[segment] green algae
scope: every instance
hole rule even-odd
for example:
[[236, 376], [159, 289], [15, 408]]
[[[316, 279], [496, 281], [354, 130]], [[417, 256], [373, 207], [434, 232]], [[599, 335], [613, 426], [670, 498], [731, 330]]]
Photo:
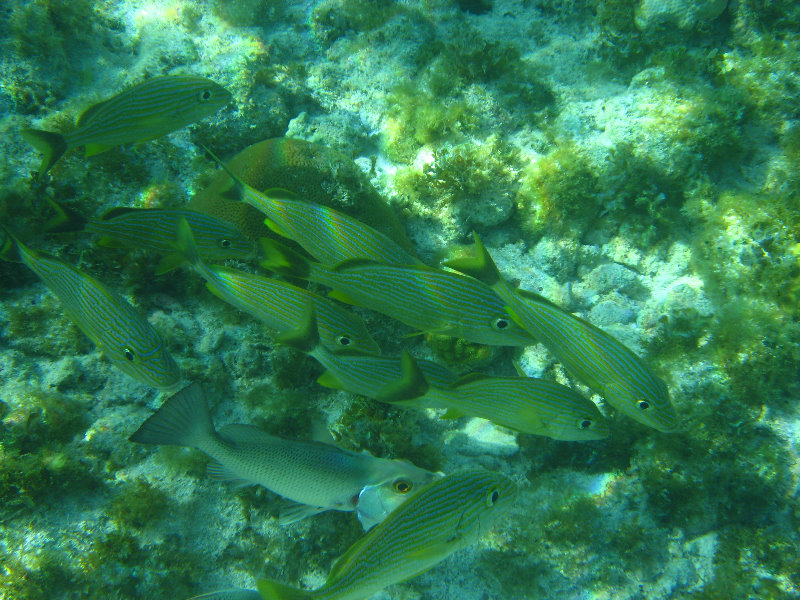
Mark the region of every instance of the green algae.
[[168, 495], [142, 478], [139, 478], [131, 482], [126, 482], [111, 500], [106, 505], [105, 512], [121, 530], [130, 529], [140, 530], [146, 527], [154, 527], [172, 507], [174, 503]]
[[482, 345], [457, 338], [435, 334], [427, 333], [425, 339], [435, 356], [447, 363], [457, 367], [463, 371], [478, 369], [486, 366], [494, 360], [496, 352], [496, 347]]

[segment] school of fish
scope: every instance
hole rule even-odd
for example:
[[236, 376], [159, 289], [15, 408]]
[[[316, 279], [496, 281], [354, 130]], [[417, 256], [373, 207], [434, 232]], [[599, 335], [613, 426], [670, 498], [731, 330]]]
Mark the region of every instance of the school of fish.
[[[272, 240], [252, 240], [227, 221], [194, 210], [117, 208], [95, 218], [51, 201], [55, 214], [46, 231], [97, 234], [100, 245], [145, 250], [161, 258], [154, 270], [160, 275], [183, 265], [201, 277], [213, 295], [264, 323], [278, 342], [307, 354], [324, 367], [319, 384], [409, 409], [441, 409], [440, 418], [470, 417], [488, 420], [514, 431], [566, 441], [600, 440], [610, 435], [612, 426], [596, 403], [571, 387], [548, 380], [528, 377], [517, 367], [517, 377], [475, 373], [460, 377], [441, 364], [410, 355], [384, 356], [362, 319], [336, 300], [379, 312], [419, 332], [452, 336], [487, 345], [522, 347], [542, 343], [570, 374], [619, 413], [664, 433], [679, 427], [665, 382], [635, 353], [606, 332], [536, 294], [515, 288], [504, 279], [481, 240], [475, 234], [475, 255], [445, 261], [442, 269], [429, 266], [384, 234], [342, 212], [306, 200], [285, 189], [253, 189], [206, 149], [232, 180], [231, 198], [262, 211], [267, 227], [307, 254]], [[173, 394], [129, 439], [140, 444], [189, 446], [209, 456], [208, 474], [236, 486], [261, 485], [286, 500], [278, 521], [285, 525], [327, 510], [354, 512], [367, 533], [335, 562], [323, 586], [306, 591], [285, 583], [259, 578], [255, 590], [231, 589], [207, 593], [195, 598], [293, 600], [300, 599], [359, 600], [428, 570], [455, 551], [472, 544], [513, 507], [518, 484], [502, 474], [477, 469], [445, 474], [424, 470], [406, 461], [352, 452], [324, 442], [283, 439], [246, 424], [214, 425], [202, 383], [184, 381], [160, 334], [129, 301], [91, 275], [59, 259], [26, 246], [5, 223], [0, 258], [25, 264], [59, 300], [65, 313], [115, 367], [139, 382]], [[26, 129], [20, 135], [44, 155], [35, 179], [41, 178], [72, 148], [83, 147], [87, 157], [125, 144], [146, 142], [207, 117], [232, 101], [231, 94], [213, 81], [197, 76], [155, 76], [85, 110], [69, 134]], [[255, 260], [268, 270], [313, 282], [330, 289], [328, 297], [268, 276], [213, 263], [230, 259]]]

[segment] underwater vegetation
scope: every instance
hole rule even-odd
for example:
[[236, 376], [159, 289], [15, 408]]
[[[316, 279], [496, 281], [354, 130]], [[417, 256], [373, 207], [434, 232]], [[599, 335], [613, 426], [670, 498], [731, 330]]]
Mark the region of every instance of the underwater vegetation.
[[[384, 591], [384, 598], [673, 598], [677, 599], [796, 598], [800, 593], [800, 527], [798, 418], [800, 346], [800, 169], [800, 6], [790, 0], [581, 0], [373, 2], [348, 0], [176, 3], [33, 0], [8, 3], [0, 27], [0, 176], [0, 221], [24, 243], [86, 272], [122, 294], [160, 332], [186, 379], [208, 386], [214, 422], [255, 424], [271, 434], [304, 441], [321, 436], [348, 450], [410, 461], [421, 468], [449, 473], [476, 466], [504, 473], [522, 485], [515, 505], [482, 541], [427, 574]], [[558, 382], [597, 402], [611, 432], [606, 439], [577, 444], [517, 433], [472, 418], [441, 419], [441, 409], [407, 410], [315, 384], [322, 370], [314, 360], [283, 346], [257, 320], [211, 296], [199, 278], [183, 269], [157, 276], [158, 257], [142, 248], [102, 248], [86, 233], [44, 234], [55, 201], [93, 219], [116, 207], [182, 209], [224, 203], [215, 190], [229, 181], [198, 145], [231, 159], [230, 168], [257, 190], [281, 188], [371, 223], [428, 264], [467, 253], [477, 230], [510, 286], [533, 291], [617, 337], [665, 380], [677, 415], [678, 431], [665, 434], [617, 414], [540, 345], [516, 349], [484, 346], [433, 332], [408, 338], [410, 330], [363, 307], [354, 309], [387, 357], [405, 349], [455, 370], [509, 377], [515, 360], [528, 374]], [[182, 449], [152, 452], [125, 441], [165, 400], [157, 392], [114, 370], [31, 271], [2, 261], [0, 272], [0, 599], [188, 597], [215, 589], [253, 588], [260, 576], [313, 590], [323, 584], [333, 562], [363, 535], [353, 517], [332, 512], [280, 529], [280, 501], [263, 489], [233, 490], [206, 477], [206, 461]], [[190, 74], [213, 80], [230, 92], [232, 103], [193, 125], [143, 144], [127, 144], [91, 157], [69, 152], [39, 181], [32, 181], [41, 157], [19, 134], [25, 128], [70, 134], [85, 109], [153, 76]], [[228, 207], [219, 210], [254, 239], [269, 234], [262, 214]], [[223, 267], [266, 277], [255, 261], [242, 255]]]

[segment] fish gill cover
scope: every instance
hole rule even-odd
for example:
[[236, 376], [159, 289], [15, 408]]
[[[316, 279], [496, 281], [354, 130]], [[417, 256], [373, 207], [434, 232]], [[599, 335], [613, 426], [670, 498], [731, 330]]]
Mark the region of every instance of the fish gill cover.
[[[341, 447], [448, 473], [478, 466], [509, 475], [522, 486], [514, 507], [475, 544], [426, 574], [381, 592], [380, 598], [796, 598], [800, 593], [799, 413], [800, 191], [800, 9], [795, 1], [529, 0], [396, 2], [355, 0], [204, 2], [17, 0], [6, 3], [0, 23], [0, 222], [21, 241], [91, 275], [135, 306], [161, 336], [185, 379], [206, 385], [215, 424], [248, 423], [279, 437], [310, 441], [325, 431]], [[317, 385], [322, 369], [314, 359], [280, 345], [260, 321], [223, 303], [187, 268], [156, 276], [159, 257], [142, 248], [98, 246], [87, 233], [44, 234], [54, 201], [93, 220], [118, 207], [182, 209], [220, 173], [200, 148], [203, 144], [226, 160], [254, 143], [277, 138], [298, 139], [330, 152], [301, 179], [260, 168], [283, 183], [259, 182], [259, 191], [317, 180], [337, 210], [347, 208], [354, 163], [399, 219], [417, 257], [427, 264], [473, 254], [472, 231], [478, 232], [505, 279], [600, 328], [636, 353], [667, 384], [679, 424], [674, 433], [663, 433], [616, 412], [541, 345], [490, 348], [409, 328], [367, 309], [355, 309], [386, 356], [412, 355], [441, 363], [457, 374], [514, 375], [513, 361], [528, 375], [564, 384], [600, 405], [611, 434], [597, 441], [569, 442], [521, 433], [475, 418], [443, 419], [441, 409], [411, 410]], [[184, 597], [217, 589], [252, 588], [260, 577], [310, 589], [322, 585], [334, 561], [364, 534], [353, 514], [330, 511], [283, 528], [276, 521], [284, 501], [262, 487], [233, 489], [207, 477], [203, 455], [187, 448], [150, 449], [125, 441], [167, 397], [116, 369], [66, 315], [60, 301], [23, 264], [0, 261], [0, 599]], [[200, 76], [228, 90], [233, 101], [151, 140], [137, 139], [95, 155], [69, 149], [40, 177], [42, 154], [20, 134], [25, 128], [70, 135], [86, 110], [156, 76]], [[286, 168], [287, 141], [276, 151], [255, 155]], [[265, 276], [253, 259], [226, 265]]]

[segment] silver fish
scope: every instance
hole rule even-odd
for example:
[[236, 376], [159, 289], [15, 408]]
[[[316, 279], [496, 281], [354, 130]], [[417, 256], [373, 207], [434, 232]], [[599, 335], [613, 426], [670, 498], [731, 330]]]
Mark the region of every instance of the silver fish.
[[[356, 453], [323, 443], [293, 441], [271, 435], [251, 425], [230, 424], [215, 432], [201, 383], [193, 383], [174, 395], [129, 438], [134, 443], [189, 446], [199, 449], [214, 460], [208, 467], [208, 473], [213, 477], [231, 482], [236, 486], [261, 485], [295, 503], [283, 512], [279, 519], [282, 524], [287, 524], [327, 510], [357, 511], [360, 492], [367, 486], [384, 486], [380, 493], [386, 496], [387, 509], [395, 508], [413, 491], [436, 478], [437, 474], [417, 467], [406, 461], [377, 458], [365, 453]], [[365, 528], [380, 521], [389, 514], [377, 515], [372, 510], [363, 523]]]

